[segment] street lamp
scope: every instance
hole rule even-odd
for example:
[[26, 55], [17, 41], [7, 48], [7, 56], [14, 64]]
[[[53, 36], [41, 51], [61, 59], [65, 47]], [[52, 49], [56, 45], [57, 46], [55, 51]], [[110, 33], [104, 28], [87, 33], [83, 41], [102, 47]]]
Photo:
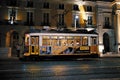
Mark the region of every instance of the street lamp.
[[80, 17], [77, 15], [75, 15], [75, 21], [74, 19], [75, 23], [75, 27], [74, 25], [75, 28], [75, 32], [76, 31], [77, 25], [77, 19]]

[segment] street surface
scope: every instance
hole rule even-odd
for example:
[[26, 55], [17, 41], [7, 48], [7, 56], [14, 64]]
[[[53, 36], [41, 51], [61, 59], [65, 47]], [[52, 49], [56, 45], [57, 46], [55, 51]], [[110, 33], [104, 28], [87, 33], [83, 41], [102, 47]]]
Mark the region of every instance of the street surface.
[[120, 58], [96, 58], [92, 59], [83, 59], [64, 61], [57, 61], [53, 60], [49, 61], [48, 60], [44, 61], [21, 61], [17, 59], [0, 59], [0, 80], [120, 80]]

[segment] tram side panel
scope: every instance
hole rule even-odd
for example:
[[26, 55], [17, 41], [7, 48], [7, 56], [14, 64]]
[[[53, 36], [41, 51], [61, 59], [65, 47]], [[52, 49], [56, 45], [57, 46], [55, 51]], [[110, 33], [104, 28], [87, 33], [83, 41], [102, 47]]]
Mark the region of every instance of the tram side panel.
[[[25, 39], [28, 39], [24, 41], [27, 41], [24, 43], [30, 43], [26, 45], [30, 48], [29, 49], [28, 51], [24, 53], [24, 56], [28, 56], [35, 55], [39, 56], [43, 55], [47, 56], [48, 55], [54, 55], [52, 56], [56, 55], [60, 55], [63, 54], [61, 55], [74, 54], [72, 55], [76, 54], [78, 55], [83, 54], [87, 54], [85, 53], [92, 54], [98, 54], [98, 46], [96, 45], [87, 46], [86, 44], [86, 46], [78, 45], [80, 46], [76, 45], [77, 43], [78, 38], [75, 42], [74, 40], [74, 45], [69, 44], [73, 41], [73, 39], [69, 40], [63, 40], [61, 39], [61, 43], [58, 43], [62, 45], [54, 45], [50, 43], [48, 44], [50, 45], [43, 45], [44, 42], [42, 41], [44, 40], [39, 40], [39, 37], [37, 36], [28, 36], [30, 37]], [[65, 43], [62, 41], [67, 41], [67, 44], [63, 44]], [[55, 44], [55, 40], [51, 41]], [[58, 41], [56, 42], [60, 42], [60, 40]], [[42, 45], [38, 45], [41, 43]], [[88, 40], [84, 40], [87, 41], [88, 41]], [[86, 39], [86, 37], [84, 38]], [[49, 40], [48, 42], [50, 42]]]

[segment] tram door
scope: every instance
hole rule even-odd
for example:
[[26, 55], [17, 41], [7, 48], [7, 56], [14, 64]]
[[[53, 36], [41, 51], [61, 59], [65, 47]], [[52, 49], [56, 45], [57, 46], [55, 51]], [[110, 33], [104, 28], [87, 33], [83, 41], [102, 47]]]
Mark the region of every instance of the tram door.
[[29, 54], [30, 52], [30, 55], [39, 55], [39, 36], [31, 36], [30, 39], [30, 44], [31, 44], [29, 48], [31, 48], [28, 50], [30, 50]]

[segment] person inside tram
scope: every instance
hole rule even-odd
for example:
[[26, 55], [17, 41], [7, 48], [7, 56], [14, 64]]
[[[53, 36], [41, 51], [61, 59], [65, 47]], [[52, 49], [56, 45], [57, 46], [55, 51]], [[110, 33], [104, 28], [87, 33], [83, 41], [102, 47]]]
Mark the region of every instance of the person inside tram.
[[74, 46], [74, 42], [72, 40], [71, 42], [71, 46]]
[[76, 45], [79, 46], [80, 45], [79, 41], [76, 41]]
[[72, 47], [68, 47], [64, 52], [65, 54], [69, 54], [74, 52], [74, 49]]

